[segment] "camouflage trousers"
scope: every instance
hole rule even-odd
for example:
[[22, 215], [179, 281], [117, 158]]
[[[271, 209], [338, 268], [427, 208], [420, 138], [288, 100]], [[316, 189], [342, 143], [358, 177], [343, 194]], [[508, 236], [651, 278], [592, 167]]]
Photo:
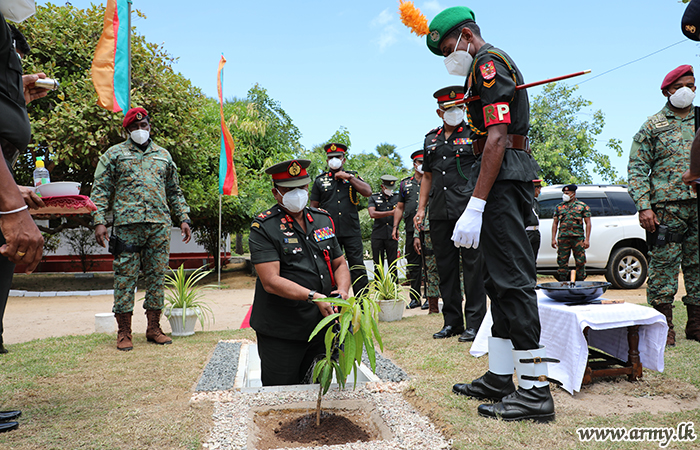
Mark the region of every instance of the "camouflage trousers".
[[576, 281], [584, 281], [586, 277], [586, 272], [585, 268], [586, 258], [584, 245], [584, 237], [559, 237], [557, 240], [557, 266], [558, 264], [557, 279], [560, 281], [570, 281], [570, 271], [568, 267], [568, 263], [570, 255], [573, 251], [576, 269]]
[[693, 305], [700, 305], [700, 269], [698, 253], [698, 221], [696, 199], [681, 202], [667, 203], [665, 207], [655, 206], [654, 209], [660, 222], [668, 226], [670, 232], [684, 235], [682, 242], [672, 242], [660, 247], [653, 247], [649, 252], [650, 259], [648, 271], [647, 288], [647, 302], [653, 306], [666, 303], [672, 303], [677, 292], [679, 269], [682, 269], [686, 294], [682, 299], [683, 303]]
[[422, 250], [425, 256], [425, 297], [433, 297], [440, 298], [439, 278], [436, 259], [433, 250], [432, 242], [429, 231], [424, 231], [424, 246]]
[[113, 313], [120, 313], [132, 312], [134, 308], [136, 283], [139, 277], [139, 272], [142, 271], [144, 283], [147, 287], [143, 307], [147, 310], [162, 310], [164, 306], [164, 278], [169, 259], [171, 231], [170, 224], [150, 223], [138, 223], [116, 227], [115, 234], [127, 244], [143, 247], [141, 252], [123, 252], [114, 259], [114, 300]]

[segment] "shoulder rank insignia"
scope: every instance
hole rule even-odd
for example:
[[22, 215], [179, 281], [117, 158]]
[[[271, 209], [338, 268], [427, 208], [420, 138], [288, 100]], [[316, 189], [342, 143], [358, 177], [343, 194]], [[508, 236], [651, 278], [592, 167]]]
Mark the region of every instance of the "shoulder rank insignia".
[[493, 61], [490, 61], [486, 63], [481, 65], [480, 68], [481, 74], [484, 79], [485, 80], [489, 80], [493, 79], [496, 75], [496, 69], [494, 64]]
[[260, 224], [257, 222], [253, 222], [251, 225], [252, 228], [260, 228]]
[[320, 229], [314, 230], [314, 238], [316, 242], [319, 242], [334, 237], [335, 235], [332, 228], [330, 227], [325, 227]]

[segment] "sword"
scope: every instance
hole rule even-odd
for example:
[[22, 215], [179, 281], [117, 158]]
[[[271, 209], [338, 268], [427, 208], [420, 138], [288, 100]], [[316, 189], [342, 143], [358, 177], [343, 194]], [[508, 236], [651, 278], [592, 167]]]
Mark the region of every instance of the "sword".
[[[579, 76], [590, 73], [591, 71], [590, 69], [566, 75], [556, 77], [534, 82], [516, 86], [515, 91], [520, 90], [528, 88], [562, 80]], [[477, 95], [466, 98], [444, 103], [443, 108], [445, 109], [475, 101], [480, 99], [480, 96]]]

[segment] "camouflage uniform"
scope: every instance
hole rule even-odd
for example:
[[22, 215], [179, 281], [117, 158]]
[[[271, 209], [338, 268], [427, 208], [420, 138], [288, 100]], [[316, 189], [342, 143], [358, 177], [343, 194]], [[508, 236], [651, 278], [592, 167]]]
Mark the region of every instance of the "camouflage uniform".
[[424, 239], [422, 252], [425, 256], [425, 298], [431, 297], [440, 298], [439, 281], [439, 277], [436, 260], [433, 250], [432, 240], [430, 236], [428, 209], [426, 207], [426, 214], [423, 222], [424, 230]]
[[691, 144], [695, 133], [695, 118], [694, 109], [683, 119], [676, 117], [667, 105], [661, 111], [648, 119], [633, 138], [628, 169], [629, 179], [629, 191], [639, 211], [652, 209], [661, 223], [669, 227], [669, 242], [664, 246], [650, 248], [649, 276], [647, 282], [647, 302], [653, 306], [672, 303], [678, 288], [679, 264], [682, 268], [687, 295], [682, 300], [687, 305], [700, 305], [700, 278], [698, 256], [698, 221], [695, 195], [691, 188], [683, 184], [681, 177], [684, 170], [688, 165]]
[[126, 313], [134, 311], [134, 289], [139, 273], [140, 264], [147, 286], [144, 310], [162, 310], [164, 301], [163, 285], [165, 272], [169, 259], [170, 233], [172, 222], [169, 205], [180, 223], [188, 219], [189, 208], [179, 187], [177, 169], [169, 152], [151, 141], [145, 150], [141, 150], [132, 140], [128, 140], [110, 148], [100, 158], [96, 169], [91, 198], [97, 208], [93, 215], [94, 223], [106, 225], [105, 213], [112, 207], [114, 218], [114, 234], [126, 243], [144, 248], [140, 253], [124, 252], [114, 259], [114, 313]]
[[565, 281], [569, 280], [569, 274], [568, 263], [570, 255], [573, 250], [576, 268], [576, 280], [581, 281], [585, 280], [586, 276], [585, 266], [586, 260], [584, 244], [585, 237], [584, 232], [584, 219], [591, 217], [590, 207], [586, 204], [578, 200], [571, 202], [563, 202], [557, 205], [555, 215], [558, 219], [559, 223], [559, 227], [557, 237], [557, 261], [558, 267], [557, 276], [560, 281]]

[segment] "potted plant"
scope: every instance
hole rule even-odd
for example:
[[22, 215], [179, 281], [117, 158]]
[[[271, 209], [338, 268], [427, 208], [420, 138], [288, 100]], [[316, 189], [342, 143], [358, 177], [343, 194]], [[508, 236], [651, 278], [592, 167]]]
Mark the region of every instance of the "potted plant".
[[374, 267], [374, 279], [367, 285], [367, 293], [379, 306], [378, 321], [394, 321], [401, 320], [408, 301], [402, 287], [398, 282], [398, 258], [385, 268], [383, 263]]
[[194, 329], [198, 320], [203, 330], [205, 318], [208, 322], [214, 317], [210, 306], [203, 299], [203, 287], [196, 284], [211, 272], [203, 267], [198, 268], [188, 276], [184, 273], [184, 264], [176, 270], [170, 269], [170, 274], [166, 275], [166, 292], [165, 297], [166, 305], [164, 313], [170, 323], [173, 336], [188, 336], [194, 334]]

